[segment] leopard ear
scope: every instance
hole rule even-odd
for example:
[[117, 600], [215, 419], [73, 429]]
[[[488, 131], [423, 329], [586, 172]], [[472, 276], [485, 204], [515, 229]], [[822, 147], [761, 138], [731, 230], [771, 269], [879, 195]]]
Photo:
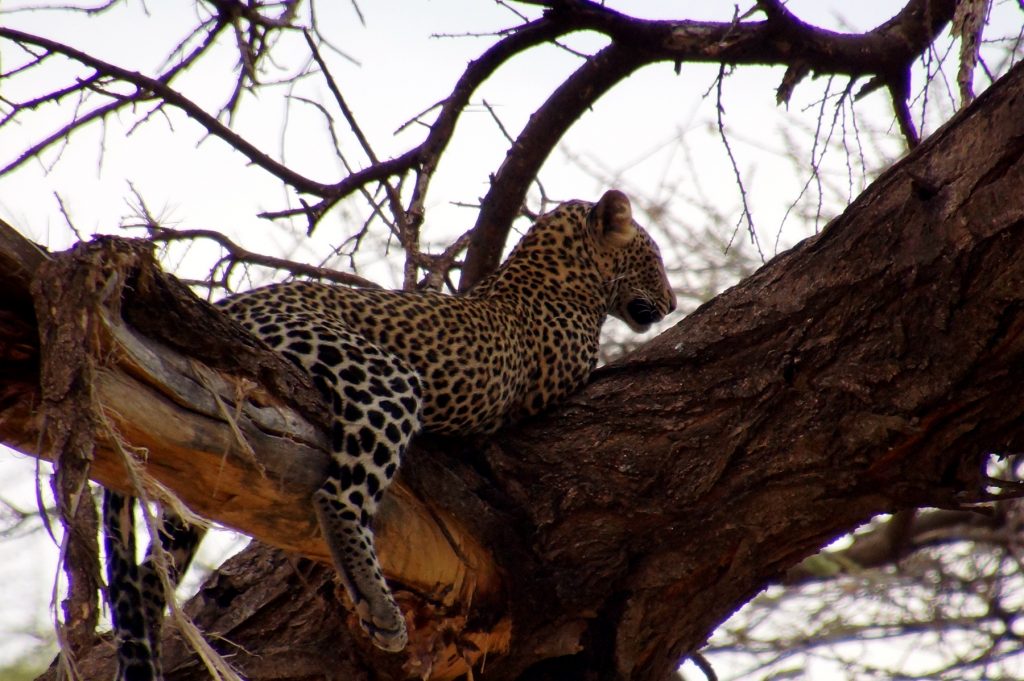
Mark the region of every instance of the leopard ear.
[[633, 221], [630, 201], [624, 193], [618, 190], [608, 190], [592, 208], [588, 217], [588, 224], [595, 238], [599, 244], [611, 248], [621, 248], [625, 246], [632, 240], [636, 233], [636, 227]]

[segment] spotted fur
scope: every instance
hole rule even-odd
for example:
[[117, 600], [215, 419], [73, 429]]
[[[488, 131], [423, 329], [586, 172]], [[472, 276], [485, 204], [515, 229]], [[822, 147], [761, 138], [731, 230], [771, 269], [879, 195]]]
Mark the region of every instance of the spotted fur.
[[[158, 564], [152, 544], [142, 565], [137, 564], [134, 525], [135, 499], [105, 489], [103, 505], [104, 541], [107, 575], [107, 599], [118, 640], [118, 666], [117, 679], [124, 681], [155, 681], [162, 678], [159, 642], [166, 602], [164, 587], [160, 579]], [[202, 534], [198, 528], [188, 524], [168, 509], [162, 509], [158, 534], [161, 547], [167, 560], [169, 586], [173, 587], [189, 565]]]
[[[539, 219], [496, 272], [464, 295], [455, 297], [432, 292], [358, 289], [301, 281], [277, 284], [232, 297], [220, 303], [222, 310], [286, 358], [308, 371], [335, 415], [330, 434], [332, 457], [325, 481], [312, 500], [337, 569], [363, 626], [378, 647], [399, 651], [407, 644], [406, 624], [382, 574], [374, 547], [371, 523], [378, 504], [396, 472], [411, 437], [420, 430], [451, 434], [490, 433], [506, 424], [537, 413], [573, 392], [585, 381], [596, 363], [600, 328], [609, 313], [623, 320], [634, 330], [643, 331], [676, 307], [658, 249], [648, 234], [633, 221], [629, 201], [620, 191], [608, 191], [597, 204], [569, 201]], [[157, 655], [152, 622], [136, 628], [139, 618], [119, 581], [131, 571], [120, 568], [110, 576], [115, 626], [122, 641], [149, 638], [144, 650]], [[123, 535], [123, 526], [112, 513], [107, 532]]]

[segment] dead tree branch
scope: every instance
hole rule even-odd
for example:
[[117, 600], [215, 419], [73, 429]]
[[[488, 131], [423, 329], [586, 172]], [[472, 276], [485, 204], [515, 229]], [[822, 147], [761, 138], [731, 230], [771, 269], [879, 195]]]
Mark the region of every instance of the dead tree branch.
[[[28, 49], [39, 61], [58, 54], [93, 71], [83, 82], [42, 97], [54, 102], [89, 87], [115, 99], [78, 117], [24, 150], [0, 172], [9, 172], [83, 125], [139, 102], [157, 101], [174, 107], [298, 193], [317, 197], [317, 202], [301, 208], [263, 213], [268, 218], [307, 215], [311, 230], [329, 209], [354, 192], [377, 183], [402, 185], [407, 175], [414, 176], [406, 207], [397, 212], [412, 228], [421, 223], [430, 180], [474, 91], [500, 67], [526, 50], [584, 29], [606, 35], [612, 44], [587, 59], [574, 76], [558, 89], [511, 145], [505, 162], [496, 174], [471, 237], [461, 284], [463, 291], [495, 267], [514, 218], [520, 213], [529, 183], [567, 128], [617, 82], [645, 65], [661, 62], [708, 62], [724, 64], [782, 64], [790, 67], [779, 94], [787, 97], [806, 74], [842, 74], [870, 80], [865, 90], [885, 86], [892, 92], [898, 120], [911, 145], [917, 138], [905, 110], [910, 65], [951, 21], [956, 4], [955, 0], [910, 0], [893, 19], [860, 35], [847, 35], [824, 30], [803, 22], [777, 0], [765, 0], [757, 5], [767, 18], [759, 21], [744, 18], [729, 22], [638, 19], [585, 0], [534, 3], [546, 8], [541, 17], [513, 28], [468, 66], [440, 107], [422, 143], [387, 160], [370, 156], [368, 165], [334, 182], [316, 181], [273, 159], [169, 84], [182, 64], [155, 78], [103, 61], [56, 41], [0, 26], [0, 37]], [[226, 26], [238, 28], [243, 19], [253, 28], [238, 45], [244, 67], [239, 82], [252, 77], [252, 60], [266, 57], [267, 31], [284, 29], [295, 18], [297, 3], [285, 3], [276, 17], [232, 3], [215, 3], [217, 19], [182, 65], [200, 54]], [[405, 279], [410, 283], [416, 280], [418, 230], [410, 229], [402, 244], [413, 251]], [[30, 100], [16, 105], [9, 118], [34, 106]], [[117, 93], [116, 85], [129, 85], [130, 91]], [[229, 105], [232, 111], [238, 100], [233, 96]]]

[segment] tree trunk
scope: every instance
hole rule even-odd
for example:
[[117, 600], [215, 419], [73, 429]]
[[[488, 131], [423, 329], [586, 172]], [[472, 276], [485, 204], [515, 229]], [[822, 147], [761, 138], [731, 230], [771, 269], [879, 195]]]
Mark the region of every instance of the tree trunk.
[[[186, 607], [208, 638], [249, 679], [453, 678], [469, 667], [491, 679], [665, 679], [731, 613], [807, 555], [876, 514], [923, 506], [952, 508], [992, 498], [994, 482], [983, 475], [989, 455], [1022, 451], [1024, 352], [1024, 66], [1019, 66], [875, 183], [821, 233], [788, 251], [633, 354], [597, 372], [586, 389], [544, 415], [477, 442], [421, 437], [401, 472], [401, 488], [378, 521], [382, 559], [411, 618], [411, 647], [396, 656], [373, 650], [344, 612], [327, 567], [256, 543], [224, 566]], [[102, 357], [97, 403], [131, 445], [147, 447], [149, 470], [197, 511], [319, 562], [325, 555], [311, 528], [307, 497], [325, 460], [314, 431], [296, 413], [315, 423], [317, 408], [310, 401], [276, 425], [259, 425], [259, 404], [293, 404], [285, 367], [211, 321], [200, 340], [181, 339], [182, 318], [167, 311], [190, 306], [183, 291], [144, 283], [163, 280], [135, 250], [130, 264], [114, 267], [93, 255], [89, 266], [109, 274], [94, 289], [110, 293], [110, 271], [127, 272], [119, 297], [86, 304], [87, 311], [123, 309], [124, 319], [109, 317], [92, 339], [91, 357]], [[127, 333], [161, 357], [185, 353], [220, 371], [202, 375], [227, 404], [251, 402], [235, 424], [256, 449], [249, 454], [215, 399], [203, 417], [219, 435], [173, 441], [173, 428], [149, 435], [110, 405], [119, 392], [127, 403], [159, 382], [124, 351]], [[21, 275], [0, 275], [19, 292], [0, 320], [0, 439], [33, 452], [41, 424], [31, 407], [48, 393], [29, 369], [35, 360]], [[169, 680], [207, 678], [207, 673], [171, 630], [165, 660]], [[100, 432], [93, 477], [125, 488], [115, 435]], [[110, 645], [101, 644], [79, 663], [86, 679], [110, 673]], [[275, 450], [266, 434], [290, 429], [309, 437], [280, 445], [302, 450], [300, 466]], [[167, 418], [189, 400], [160, 389]], [[23, 253], [1, 248], [9, 262], [23, 262]], [[265, 388], [236, 388], [244, 375]], [[156, 308], [152, 290], [172, 291]]]

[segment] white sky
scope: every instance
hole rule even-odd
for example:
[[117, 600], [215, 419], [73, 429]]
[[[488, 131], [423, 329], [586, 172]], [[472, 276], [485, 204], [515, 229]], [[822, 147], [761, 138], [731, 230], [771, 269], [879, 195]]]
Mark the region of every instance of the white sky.
[[[292, 246], [301, 228], [269, 223], [255, 214], [294, 205], [294, 199], [272, 178], [215, 139], [205, 139], [199, 126], [174, 114], [171, 124], [157, 119], [125, 136], [134, 121], [130, 116], [79, 132], [58, 161], [56, 148], [0, 181], [0, 216], [33, 239], [60, 250], [74, 243], [53, 195], [59, 192], [81, 233], [114, 232], [128, 210], [129, 181], [152, 207], [177, 227], [219, 229], [252, 249], [314, 263], [352, 220], [357, 208], [342, 209], [325, 219], [311, 245]], [[718, 67], [684, 64], [678, 77], [668, 63], [646, 68], [608, 94], [571, 131], [540, 176], [551, 197], [595, 199], [605, 189], [570, 158], [624, 177], [624, 186], [666, 200], [685, 195], [695, 181], [738, 218], [739, 201], [729, 161], [712, 128], [715, 100], [703, 96], [713, 84]], [[447, 94], [466, 64], [494, 42], [493, 38], [436, 38], [431, 35], [489, 31], [518, 24], [508, 10], [486, 2], [380, 0], [359, 4], [368, 24], [362, 27], [348, 2], [320, 2], [317, 7], [321, 29], [358, 64], [325, 52], [337, 81], [380, 158], [400, 153], [423, 139], [419, 126], [394, 136], [397, 127]], [[555, 86], [578, 66], [579, 60], [561, 49], [546, 46], [513, 60], [475, 95], [431, 189], [426, 234], [437, 244], [471, 226], [476, 212], [452, 204], [475, 201], [486, 193], [488, 177], [500, 164], [507, 148], [481, 101], [490, 103], [514, 135]], [[781, 131], [799, 126], [813, 131], [822, 83], [807, 81], [799, 87], [788, 111], [774, 105], [782, 69], [741, 67], [725, 83], [725, 116], [769, 257], [780, 220], [806, 180], [785, 157]], [[14, 12], [0, 17], [5, 25], [54, 38], [112, 62], [152, 74], [167, 51], [197, 19], [189, 2], [129, 2], [127, 9], [89, 19], [60, 12]], [[247, 96], [235, 126], [242, 135], [270, 151], [314, 179], [333, 182], [343, 176], [324, 132], [323, 118], [308, 106], [292, 106], [286, 135], [280, 135], [285, 107], [278, 91], [265, 91], [257, 99]], [[48, 539], [38, 535], [5, 544], [0, 574], [0, 661], [27, 643], [6, 633], [45, 619], [57, 552]], [[868, 1], [856, 3], [792, 0], [787, 6], [806, 21], [838, 29], [863, 30], [886, 20], [903, 2]], [[212, 112], [227, 99], [236, 53], [227, 46], [205, 70], [183, 78], [176, 86]], [[51, 106], [0, 130], [0, 166], [68, 115]], [[647, 1], [622, 3], [633, 16], [729, 20], [733, 3]], [[0, 452], [0, 496], [25, 508], [34, 508], [34, 460]], [[886, 130], [891, 124], [887, 95], [879, 91], [856, 105], [861, 125]], [[70, 71], [55, 68], [0, 90], [9, 101], [37, 95]], [[264, 74], [267, 81], [290, 73], [308, 57], [300, 36], [291, 36], [274, 55], [281, 72]], [[201, 250], [176, 253], [167, 266], [185, 276], [204, 276], [211, 256]], [[302, 80], [295, 93], [331, 102], [321, 78]], [[391, 271], [367, 258], [360, 263], [378, 282], [396, 283]], [[700, 177], [691, 177], [674, 140], [681, 139], [698, 162]], [[1002, 3], [996, 21], [1020, 25], [1013, 3]], [[567, 42], [587, 51], [603, 41], [581, 34]], [[0, 42], [0, 72], [19, 55]], [[42, 4], [33, 0], [3, 0], [4, 11]], [[831, 171], [845, 177], [847, 159], [835, 157]], [[353, 144], [346, 144], [350, 159], [361, 166], [366, 162]], [[701, 216], [680, 202], [674, 210], [695, 220]], [[887, 155], [900, 154], [900, 141], [885, 141]], [[783, 240], [789, 243], [805, 235], [792, 231]], [[979, 73], [977, 90], [987, 84]]]

